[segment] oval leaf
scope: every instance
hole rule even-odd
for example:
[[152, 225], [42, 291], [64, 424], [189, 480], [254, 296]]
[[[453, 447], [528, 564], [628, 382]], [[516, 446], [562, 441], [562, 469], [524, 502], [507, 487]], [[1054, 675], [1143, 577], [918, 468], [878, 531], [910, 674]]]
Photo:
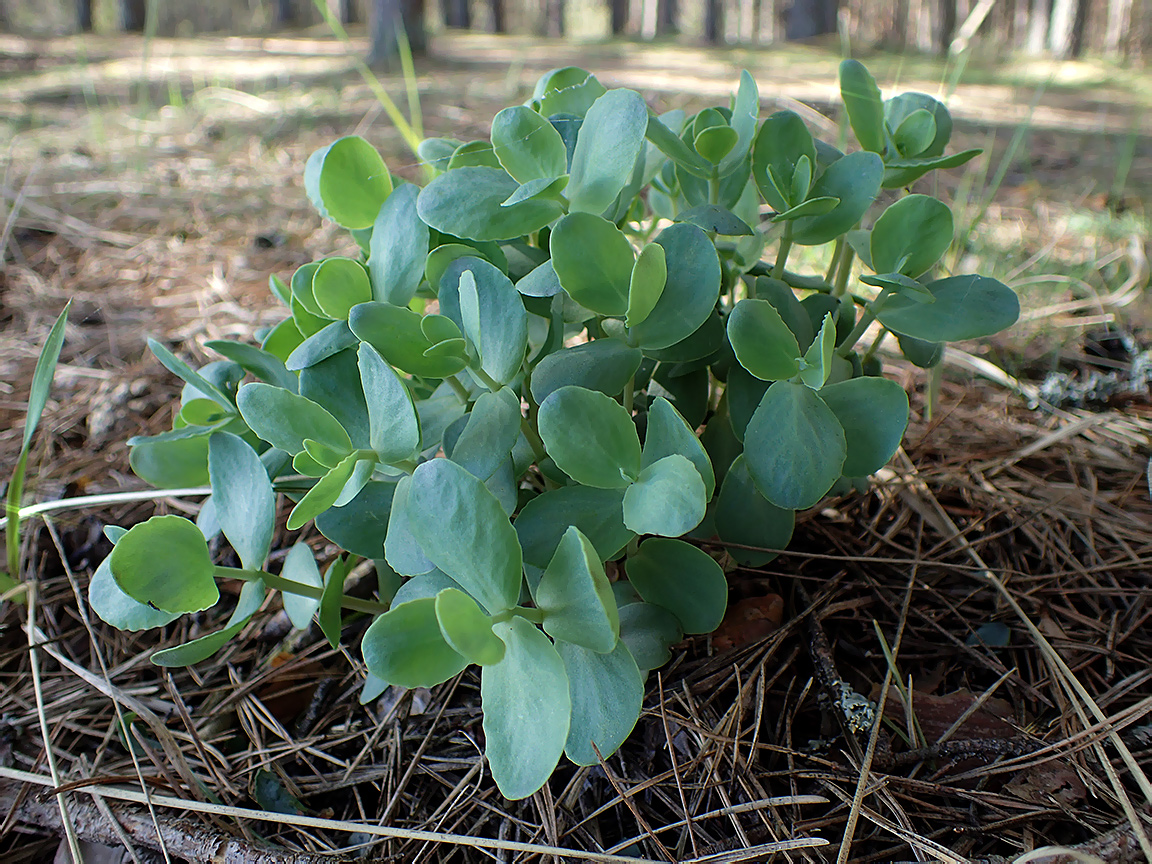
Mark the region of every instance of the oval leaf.
[[737, 358], [743, 368], [761, 380], [772, 381], [790, 379], [799, 372], [798, 358], [800, 350], [795, 337], [775, 307], [768, 300], [744, 299], [737, 304], [728, 317], [727, 326], [728, 337]]
[[362, 654], [368, 670], [374, 675], [391, 684], [409, 688], [434, 686], [456, 676], [469, 663], [449, 645], [441, 632], [436, 613], [436, 600], [430, 597], [412, 600], [394, 606], [388, 612], [378, 616], [364, 634], [362, 641]]
[[563, 214], [562, 204], [547, 198], [531, 198], [506, 207], [502, 204], [519, 189], [519, 184], [503, 170], [484, 167], [466, 167], [449, 171], [433, 179], [418, 195], [417, 212], [423, 222], [442, 233], [475, 240], [504, 240], [522, 236], [543, 228]]
[[603, 394], [580, 387], [566, 386], [555, 391], [540, 406], [538, 417], [539, 431], [548, 452], [559, 468], [578, 483], [601, 488], [623, 488], [633, 482], [641, 471], [641, 448], [633, 420], [622, 406]]
[[516, 518], [515, 527], [522, 546], [525, 563], [544, 568], [550, 563], [563, 535], [570, 527], [574, 527], [594, 545], [602, 562], [615, 557], [635, 535], [623, 523], [622, 505], [624, 489], [604, 489], [575, 485], [547, 491], [528, 502]]
[[417, 199], [420, 189], [412, 184], [402, 184], [392, 194], [380, 209], [374, 223], [369, 249], [368, 271], [371, 278], [371, 294], [369, 298], [404, 306], [412, 299], [423, 277], [430, 239], [429, 230], [417, 213]]
[[808, 386], [779, 381], [771, 385], [748, 424], [744, 435], [745, 453], [749, 470], [758, 490], [772, 503], [784, 509], [805, 509], [816, 504], [840, 476], [847, 451], [844, 431], [830, 408]]
[[507, 173], [522, 184], [538, 179], [558, 177], [567, 173], [567, 152], [563, 141], [554, 126], [538, 113], [525, 106], [513, 106], [502, 110], [492, 119], [491, 140], [496, 157]]
[[134, 526], [117, 542], [109, 559], [112, 575], [117, 585], [132, 599], [163, 611], [178, 614], [201, 611], [214, 605], [220, 597], [214, 578], [215, 569], [204, 536], [193, 522], [178, 516], [169, 515], [151, 518]]
[[589, 213], [571, 213], [557, 224], [549, 240], [553, 267], [561, 285], [571, 298], [586, 308], [603, 315], [622, 316], [627, 312], [629, 305], [629, 291], [635, 259], [629, 240], [613, 223]]
[[678, 537], [695, 528], [704, 518], [708, 498], [702, 478], [693, 463], [678, 453], [663, 458], [642, 469], [638, 479], [626, 491], [623, 504], [624, 521], [628, 528], [638, 534], [653, 534], [670, 537]]
[[934, 281], [925, 286], [935, 299], [934, 303], [924, 304], [903, 296], [890, 297], [877, 316], [881, 323], [894, 332], [931, 342], [959, 341], [992, 335], [1014, 324], [1020, 315], [1019, 299], [1012, 289], [995, 279], [977, 275], [960, 275]]
[[309, 399], [274, 386], [256, 382], [242, 386], [237, 395], [237, 405], [248, 426], [262, 439], [278, 449], [294, 455], [304, 451], [304, 439], [315, 440], [339, 452], [348, 453], [351, 449], [351, 440], [341, 424], [321, 406]]
[[437, 567], [457, 582], [491, 614], [512, 608], [518, 602], [522, 578], [522, 554], [516, 533], [498, 500], [477, 478], [447, 459], [434, 459], [419, 466], [413, 474], [407, 492], [408, 527], [428, 559]]
[[572, 643], [558, 641], [555, 647], [563, 662], [569, 683], [572, 715], [564, 753], [576, 765], [596, 765], [603, 759], [608, 759], [624, 742], [631, 733], [640, 716], [644, 692], [642, 675], [626, 644], [620, 641], [611, 653], [598, 653]]
[[492, 620], [481, 610], [473, 599], [459, 589], [447, 588], [440, 591], [435, 598], [435, 613], [444, 639], [452, 648], [468, 661], [483, 666], [499, 662], [504, 657], [505, 645], [492, 631]]
[[411, 394], [392, 368], [371, 344], [361, 343], [358, 352], [358, 365], [369, 417], [370, 437], [369, 446], [384, 463], [395, 463], [412, 458], [420, 447], [420, 427]]
[[534, 399], [539, 405], [552, 393], [564, 386], [572, 385], [614, 396], [620, 394], [639, 369], [643, 356], [641, 350], [628, 346], [622, 339], [602, 338], [553, 352], [543, 358], [532, 371], [531, 390]]
[[897, 201], [886, 209], [877, 219], [871, 231], [870, 247], [872, 266], [877, 273], [899, 273], [912, 278], [918, 277], [935, 265], [952, 244], [954, 228], [951, 210], [942, 201], [927, 195], [911, 194]]
[[650, 314], [630, 331], [640, 347], [648, 350], [667, 348], [695, 333], [712, 314], [719, 296], [721, 275], [719, 259], [714, 245], [702, 229], [695, 225], [680, 222], [664, 229], [655, 241], [664, 248], [667, 278], [659, 299]]
[[554, 639], [574, 643], [599, 653], [612, 652], [617, 645], [619, 625], [616, 603], [598, 553], [589, 540], [576, 527], [569, 527], [565, 532], [535, 591], [534, 597], [537, 605], [545, 614], [543, 625], [545, 631]]
[[111, 556], [107, 556], [93, 574], [89, 583], [88, 598], [90, 606], [102, 620], [120, 630], [137, 631], [164, 626], [179, 617], [179, 613], [165, 612], [133, 599], [120, 588], [113, 577], [111, 567]]
[[885, 152], [887, 143], [883, 101], [875, 80], [861, 62], [847, 58], [840, 65], [839, 74], [841, 94], [850, 123], [857, 140], [865, 150], [880, 154]]
[[648, 124], [648, 110], [642, 98], [635, 91], [619, 89], [606, 92], [596, 100], [588, 110], [578, 135], [570, 172], [571, 177], [565, 192], [571, 212], [603, 213], [613, 202], [630, 178], [643, 143]]
[[522, 799], [538, 791], [555, 769], [567, 740], [571, 715], [571, 696], [563, 663], [554, 646], [543, 633], [520, 616], [513, 616], [510, 620], [495, 625], [493, 630], [506, 646], [505, 656], [498, 664], [482, 667], [481, 690], [486, 757], [499, 790], [504, 797], [513, 800]]
[[874, 152], [858, 151], [847, 155], [833, 163], [818, 177], [809, 193], [809, 198], [833, 197], [840, 199], [838, 205], [827, 213], [802, 217], [793, 222], [793, 242], [800, 245], [819, 245], [834, 239], [854, 227], [871, 205], [879, 192], [884, 174], [884, 163]]
[[841, 470], [845, 477], [864, 477], [877, 471], [885, 465], [899, 446], [908, 422], [909, 404], [905, 390], [893, 381], [877, 377], [862, 377], [830, 385], [822, 389], [818, 395], [833, 412], [844, 430], [847, 441], [847, 455]]
[[637, 553], [627, 560], [626, 569], [629, 581], [645, 601], [666, 609], [676, 616], [686, 633], [711, 633], [722, 622], [727, 604], [727, 583], [723, 570], [717, 562], [699, 548], [680, 540], [650, 537], [641, 544]]
[[[715, 522], [718, 537], [724, 542], [768, 549], [785, 549], [790, 541], [795, 526], [795, 511], [777, 507], [762, 496], [756, 488], [747, 469], [746, 457], [741, 453], [730, 465], [716, 503]], [[778, 553], [729, 546], [727, 550], [734, 559], [745, 566], [760, 567], [774, 559]]]
[[711, 462], [700, 440], [680, 413], [664, 397], [656, 397], [649, 405], [645, 438], [642, 454], [642, 467], [646, 468], [668, 455], [678, 454], [687, 458], [697, 470], [705, 486], [706, 498], [710, 500], [715, 488], [715, 478]]
[[239, 556], [243, 567], [250, 570], [261, 570], [270, 550], [275, 524], [275, 496], [267, 471], [254, 450], [242, 438], [220, 431], [209, 438], [209, 469], [217, 518], [223, 532]]
[[348, 136], [315, 153], [309, 158], [305, 171], [305, 187], [316, 208], [326, 217], [349, 229], [361, 229], [371, 227], [382, 205], [392, 192], [392, 180], [387, 168], [376, 149], [367, 141], [357, 136]]

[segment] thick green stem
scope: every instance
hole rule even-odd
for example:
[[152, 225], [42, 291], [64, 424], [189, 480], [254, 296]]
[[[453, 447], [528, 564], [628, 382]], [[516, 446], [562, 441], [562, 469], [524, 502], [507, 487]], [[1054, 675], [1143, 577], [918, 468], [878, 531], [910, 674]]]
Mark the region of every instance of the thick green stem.
[[[268, 572], [216, 566], [214, 575], [218, 578], [237, 579], [245, 581], [262, 580], [266, 586], [278, 591], [318, 599], [322, 597], [323, 591], [320, 587], [296, 582]], [[350, 610], [375, 615], [388, 611], [389, 605], [374, 601], [342, 595], [341, 606]]]
[[492, 392], [497, 392], [502, 389], [502, 385], [497, 382], [478, 365], [469, 367], [471, 372]]
[[537, 463], [545, 458], [547, 454], [544, 444], [539, 434], [527, 417], [521, 416], [521, 431], [531, 447]]
[[719, 180], [715, 178], [708, 181], [709, 195], [709, 203], [714, 205], [719, 203]]
[[470, 400], [472, 395], [455, 376], [451, 376], [445, 379], [456, 394], [466, 406]]
[[890, 331], [886, 328], [882, 327], [879, 333], [862, 356], [861, 361], [866, 362], [873, 358]]
[[785, 266], [791, 248], [793, 244], [792, 238], [793, 234], [793, 222], [790, 220], [785, 223], [785, 229], [780, 244], [772, 276], [777, 279], [783, 280], [785, 271]]
[[895, 292], [885, 287], [877, 297], [866, 305], [857, 324], [836, 350], [838, 356], [846, 358], [852, 352], [853, 347], [873, 322], [887, 300]]
[[510, 620], [514, 616], [522, 617], [535, 624], [539, 624], [543, 623], [545, 616], [545, 612], [541, 609], [529, 607], [518, 606], [511, 609], [498, 613], [492, 617], [492, 623], [499, 623]]
[[847, 292], [847, 286], [854, 262], [855, 252], [846, 242], [839, 262], [835, 282], [833, 283], [832, 296], [839, 298], [844, 296]]
[[831, 284], [836, 273], [840, 258], [846, 245], [845, 237], [839, 237], [836, 241], [831, 260], [823, 281]]
[[628, 380], [623, 392], [623, 406], [630, 416], [632, 416], [634, 399], [635, 379], [635, 373]]

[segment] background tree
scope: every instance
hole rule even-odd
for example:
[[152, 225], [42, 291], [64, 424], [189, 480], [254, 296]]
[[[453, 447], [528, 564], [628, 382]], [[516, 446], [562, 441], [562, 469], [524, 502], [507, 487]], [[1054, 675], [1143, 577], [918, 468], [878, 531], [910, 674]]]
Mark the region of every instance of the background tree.
[[76, 5], [77, 27], [80, 32], [91, 32], [93, 28], [93, 24], [92, 5], [91, 0], [76, 0]]
[[444, 23], [447, 27], [469, 29], [472, 25], [469, 0], [441, 0], [441, 12]]
[[147, 0], [120, 0], [119, 7], [121, 29], [125, 32], [144, 32], [146, 20], [146, 8]]
[[357, 23], [359, 19], [356, 3], [352, 0], [339, 0], [338, 9], [339, 20], [344, 24], [348, 24]]
[[371, 46], [368, 61], [370, 65], [391, 68], [397, 64], [401, 35], [405, 36], [413, 54], [423, 53], [426, 49], [425, 9], [423, 0], [372, 0], [369, 17]]

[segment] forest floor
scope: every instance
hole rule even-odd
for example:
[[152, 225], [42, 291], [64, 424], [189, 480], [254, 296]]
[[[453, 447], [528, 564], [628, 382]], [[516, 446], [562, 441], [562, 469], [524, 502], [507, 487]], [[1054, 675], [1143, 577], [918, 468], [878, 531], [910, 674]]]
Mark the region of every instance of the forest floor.
[[[156, 817], [175, 859], [232, 839], [228, 861], [310, 862], [327, 851], [392, 860], [548, 860], [549, 854], [743, 862], [789, 839], [825, 838], [831, 846], [794, 849], [787, 860], [834, 861], [846, 835], [855, 839], [844, 860], [1002, 861], [1044, 844], [1073, 845], [1110, 863], [1141, 860], [1132, 821], [1151, 811], [1152, 679], [1152, 513], [1143, 474], [1152, 435], [1148, 393], [1116, 403], [1035, 411], [1028, 400], [1046, 371], [1124, 367], [1133, 353], [1103, 361], [1089, 356], [1105, 329], [1133, 334], [1135, 352], [1149, 348], [1148, 245], [1152, 198], [1152, 74], [1103, 64], [1009, 61], [968, 65], [947, 100], [958, 123], [953, 147], [986, 147], [986, 155], [936, 181], [967, 237], [949, 263], [1007, 281], [1024, 300], [1022, 324], [998, 340], [950, 352], [938, 413], [926, 416], [923, 373], [896, 362], [890, 371], [912, 393], [914, 422], [884, 484], [802, 516], [791, 550], [764, 569], [735, 574], [728, 647], [692, 639], [651, 683], [638, 732], [603, 771], [565, 769], [536, 797], [509, 805], [494, 792], [468, 736], [479, 729], [475, 678], [358, 706], [359, 662], [312, 633], [286, 634], [284, 616], [269, 608], [228, 651], [194, 669], [162, 673], [146, 661], [157, 634], [120, 634], [87, 617], [84, 584], [108, 548], [99, 529], [165, 512], [195, 513], [196, 501], [171, 499], [72, 513], [29, 526], [26, 575], [40, 580], [36, 624], [47, 639], [39, 693], [30, 674], [25, 606], [0, 600], [0, 803], [0, 859], [13, 862], [51, 860], [58, 844], [54, 798], [14, 778], [44, 777], [42, 715], [68, 781], [136, 785], [138, 773], [203, 816], [176, 819], [162, 807]], [[300, 180], [307, 155], [342, 134], [362, 134], [379, 147], [394, 174], [419, 181], [420, 167], [348, 55], [366, 47], [307, 37], [170, 40], [95, 37], [31, 40], [0, 36], [0, 467], [15, 465], [28, 386], [40, 344], [66, 300], [74, 301], [61, 363], [31, 461], [28, 500], [142, 489], [127, 465], [127, 437], [169, 428], [178, 386], [143, 347], [148, 334], [202, 364], [205, 338], [245, 338], [278, 318], [267, 280], [350, 244], [309, 208]], [[495, 111], [526, 98], [540, 72], [570, 63], [592, 69], [606, 85], [635, 88], [659, 110], [724, 104], [744, 67], [760, 82], [763, 116], [785, 106], [801, 112], [821, 136], [838, 139], [836, 51], [816, 45], [752, 51], [672, 44], [576, 43], [460, 33], [436, 36], [416, 75], [424, 134], [483, 139]], [[835, 731], [817, 693], [826, 660], [859, 692], [884, 703], [895, 729], [927, 746], [874, 752]], [[947, 70], [935, 60], [877, 54], [863, 58], [884, 90], [941, 93]], [[117, 810], [126, 834], [146, 850], [157, 846], [148, 811]], [[108, 796], [68, 795], [77, 824], [101, 825]], [[257, 787], [267, 782], [305, 802], [303, 811], [276, 814], [277, 799]], [[890, 669], [914, 697], [881, 696]], [[118, 710], [133, 711], [136, 746], [126, 747]], [[403, 79], [382, 77], [385, 90], [406, 110]], [[491, 852], [476, 850], [448, 834], [491, 839]], [[874, 624], [899, 651], [890, 667]], [[442, 835], [387, 836], [381, 827]], [[299, 812], [331, 820], [306, 825]]]

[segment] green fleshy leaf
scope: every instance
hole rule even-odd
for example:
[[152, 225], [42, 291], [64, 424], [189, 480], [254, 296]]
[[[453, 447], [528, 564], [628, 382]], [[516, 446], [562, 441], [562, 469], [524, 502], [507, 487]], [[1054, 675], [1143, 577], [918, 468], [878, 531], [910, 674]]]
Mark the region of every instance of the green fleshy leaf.
[[907, 394], [895, 381], [876, 377], [861, 377], [830, 385], [822, 389], [818, 395], [833, 412], [845, 432], [847, 443], [847, 454], [841, 470], [845, 477], [863, 477], [876, 472], [886, 464], [899, 446], [907, 425], [909, 408]]
[[701, 130], [695, 137], [693, 143], [694, 149], [712, 164], [717, 165], [732, 152], [738, 141], [738, 133], [734, 130], [727, 126], [715, 126]]
[[[717, 534], [721, 540], [730, 543], [773, 549], [785, 549], [790, 541], [795, 526], [795, 511], [777, 507], [762, 496], [756, 488], [748, 471], [745, 455], [741, 454], [730, 464], [716, 503], [715, 518]], [[775, 552], [764, 552], [727, 546], [728, 553], [737, 561], [745, 566], [760, 567], [777, 557]]]
[[936, 123], [932, 112], [925, 109], [917, 109], [907, 116], [893, 132], [893, 141], [899, 154], [906, 158], [914, 158], [920, 155], [931, 146], [936, 137]]
[[435, 613], [444, 639], [453, 649], [468, 661], [483, 666], [497, 663], [504, 657], [505, 645], [493, 632], [491, 619], [482, 612], [474, 600], [462, 591], [454, 588], [447, 588], [440, 591], [435, 597]]
[[518, 601], [522, 580], [522, 554], [516, 533], [496, 497], [476, 478], [461, 467], [446, 459], [434, 459], [419, 466], [413, 474], [407, 492], [408, 527], [428, 559], [437, 567], [457, 582], [491, 614], [512, 608]]
[[362, 637], [361, 651], [367, 668], [374, 675], [391, 684], [410, 688], [435, 686], [457, 675], [468, 665], [468, 661], [453, 649], [444, 638], [436, 614], [436, 599], [430, 597], [411, 600], [395, 605], [386, 613], [378, 616]]
[[352, 475], [358, 461], [357, 454], [350, 454], [321, 477], [295, 506], [287, 518], [286, 527], [290, 530], [296, 530], [334, 505]]
[[959, 341], [992, 335], [1014, 324], [1019, 316], [1019, 301], [1014, 291], [999, 281], [989, 277], [974, 275], [960, 275], [933, 281], [926, 286], [936, 301], [930, 304], [922, 304], [902, 296], [890, 297], [877, 316], [881, 323], [894, 332], [931, 342], [946, 342]]
[[478, 141], [465, 142], [459, 146], [449, 160], [448, 167], [450, 171], [468, 167], [482, 167], [500, 170], [501, 166], [489, 141]]
[[[424, 275], [429, 243], [429, 230], [417, 214], [417, 197], [420, 190], [412, 184], [403, 184], [397, 188], [380, 209], [373, 226], [368, 267], [371, 283], [371, 294], [366, 298], [404, 306], [412, 299]], [[346, 314], [335, 317], [347, 318]]]
[[803, 383], [814, 390], [819, 390], [829, 378], [836, 338], [836, 326], [830, 313], [825, 316], [819, 332], [805, 354], [799, 376]]
[[100, 563], [89, 582], [88, 599], [90, 606], [102, 620], [120, 630], [137, 631], [164, 626], [179, 617], [181, 613], [165, 612], [135, 600], [121, 589], [112, 576], [110, 555]]
[[135, 474], [155, 488], [178, 488], [202, 486], [209, 483], [208, 456], [208, 436], [158, 442], [144, 440], [132, 446], [129, 456], [130, 466]]
[[510, 388], [504, 387], [499, 391], [482, 394], [474, 405], [462, 432], [449, 451], [446, 445], [445, 450], [451, 460], [482, 481], [488, 481], [507, 460], [520, 435], [521, 421], [520, 400]]
[[798, 357], [800, 352], [795, 336], [772, 304], [767, 300], [745, 299], [738, 302], [728, 317], [727, 328], [729, 340], [741, 366], [756, 377], [766, 381], [785, 380], [794, 377], [799, 371]]
[[850, 123], [857, 140], [865, 151], [883, 154], [887, 148], [884, 107], [880, 92], [873, 77], [859, 61], [846, 59], [840, 65], [839, 73], [841, 94]]
[[735, 215], [732, 211], [714, 204], [705, 204], [687, 209], [677, 214], [674, 221], [694, 224], [706, 231], [727, 236], [749, 236], [754, 234], [753, 229], [744, 221]]
[[548, 71], [538, 81], [533, 92], [533, 102], [537, 105], [542, 116], [550, 117], [557, 114], [567, 114], [583, 117], [598, 98], [606, 92], [606, 88], [597, 80], [593, 74], [579, 67], [566, 67]]
[[905, 196], [891, 205], [877, 219], [870, 234], [870, 247], [872, 267], [879, 274], [896, 272], [912, 278], [918, 277], [935, 265], [952, 244], [954, 230], [952, 213], [947, 205], [935, 198], [925, 195], [914, 194]]
[[243, 569], [261, 570], [269, 553], [275, 526], [275, 495], [266, 470], [256, 452], [242, 439], [229, 433], [217, 432], [209, 440], [209, 469], [217, 518], [223, 532], [239, 556]]
[[419, 422], [410, 392], [391, 367], [370, 343], [361, 343], [358, 352], [358, 363], [362, 385], [366, 397], [370, 430], [370, 447], [384, 463], [395, 463], [410, 459], [419, 451], [421, 442]]
[[921, 110], [929, 112], [933, 117], [935, 133], [932, 142], [923, 150], [916, 154], [911, 154], [923, 159], [941, 156], [950, 140], [953, 129], [953, 123], [947, 107], [937, 99], [922, 93], [908, 92], [896, 96], [886, 101], [884, 105], [885, 118], [891, 129], [898, 130], [909, 116]]
[[650, 603], [636, 602], [620, 607], [621, 641], [628, 649], [643, 674], [664, 665], [671, 657], [671, 647], [682, 640], [684, 632], [676, 616], [664, 608]]
[[657, 397], [649, 404], [646, 433], [642, 453], [642, 468], [647, 468], [668, 455], [678, 454], [688, 459], [696, 469], [704, 484], [706, 499], [710, 500], [715, 489], [715, 478], [711, 462], [701, 442], [682, 415], [664, 397]]
[[772, 222], [780, 222], [794, 220], [804, 217], [814, 217], [823, 215], [832, 211], [841, 203], [838, 197], [825, 196], [823, 197], [811, 198], [783, 212], [778, 213], [772, 217]]
[[112, 575], [118, 587], [131, 598], [165, 612], [181, 614], [201, 611], [214, 605], [220, 597], [214, 578], [215, 569], [204, 536], [193, 522], [178, 516], [156, 516], [134, 526], [117, 542], [109, 559]]
[[532, 180], [522, 185], [508, 198], [500, 206], [509, 207], [524, 201], [542, 198], [559, 201], [568, 182], [567, 175], [556, 177], [549, 177]]
[[285, 362], [287, 370], [298, 372], [311, 368], [357, 344], [357, 340], [350, 330], [346, 321], [341, 320], [328, 323], [318, 331], [310, 335], [294, 349]]
[[504, 240], [524, 236], [545, 227], [563, 214], [562, 204], [546, 198], [533, 198], [508, 207], [501, 206], [519, 188], [519, 184], [503, 170], [484, 167], [465, 167], [444, 173], [432, 180], [418, 195], [417, 212], [424, 223], [443, 233], [476, 240]]
[[666, 609], [674, 614], [686, 633], [710, 633], [721, 624], [727, 604], [727, 583], [723, 570], [717, 562], [697, 547], [680, 540], [650, 537], [641, 544], [637, 553], [627, 560], [626, 569], [629, 581], [645, 601]]
[[497, 251], [501, 248], [497, 245], [484, 242], [473, 246], [462, 243], [448, 243], [438, 246], [428, 253], [425, 263], [425, 276], [429, 285], [434, 291], [438, 292], [444, 274], [453, 261], [465, 257], [481, 258], [493, 264], [503, 272], [501, 261], [492, 259], [498, 257], [494, 254], [486, 254], [477, 247], [493, 245]]
[[155, 652], [150, 659], [153, 664], [162, 667], [184, 667], [203, 661], [214, 654], [241, 631], [262, 604], [266, 593], [263, 581], [256, 580], [244, 584], [237, 601], [237, 605], [224, 629], [204, 636], [181, 645]]
[[619, 632], [619, 622], [615, 600], [598, 553], [590, 541], [576, 527], [569, 527], [565, 532], [535, 591], [535, 603], [545, 614], [543, 625], [545, 631], [554, 639], [580, 645], [592, 651], [606, 653], [613, 651], [617, 643]]
[[[266, 383], [294, 392], [298, 389], [298, 377], [287, 370], [283, 361], [276, 353], [244, 343], [230, 340], [209, 340], [204, 343], [205, 347], [217, 352]], [[289, 319], [277, 326], [295, 328]]]
[[748, 154], [756, 134], [759, 115], [760, 97], [755, 80], [747, 70], [742, 70], [736, 95], [732, 107], [730, 126], [737, 134], [736, 144], [720, 163], [718, 173], [724, 177], [735, 170]]
[[958, 168], [983, 153], [983, 149], [970, 149], [957, 153], [929, 158], [905, 159], [901, 160], [889, 159], [885, 167], [883, 188], [892, 189], [906, 187], [932, 170]]
[[538, 417], [539, 431], [548, 452], [559, 468], [578, 483], [601, 488], [621, 488], [629, 485], [639, 476], [641, 464], [641, 448], [634, 424], [627, 411], [612, 399], [600, 393], [575, 386], [567, 386], [554, 391], [540, 406]]
[[369, 448], [370, 428], [367, 400], [364, 393], [358, 361], [357, 351], [350, 348], [338, 352], [323, 360], [302, 370], [299, 375], [299, 394], [321, 406], [344, 428], [354, 448]]
[[436, 565], [428, 559], [419, 543], [411, 532], [407, 503], [408, 492], [411, 482], [409, 476], [403, 476], [394, 489], [391, 502], [384, 548], [386, 561], [397, 573], [407, 576], [415, 576], [425, 574], [435, 569]]
[[540, 630], [518, 615], [495, 626], [494, 632], [506, 645], [506, 654], [498, 664], [482, 667], [481, 690], [485, 754], [498, 788], [504, 797], [513, 800], [525, 798], [538, 790], [553, 772], [567, 741], [571, 715], [571, 699], [564, 665], [554, 646]]
[[626, 644], [619, 642], [611, 653], [599, 653], [565, 641], [557, 641], [555, 647], [563, 662], [569, 683], [572, 713], [570, 726], [564, 752], [571, 761], [578, 765], [596, 765], [603, 759], [608, 759], [624, 742], [631, 733], [641, 713], [644, 691], [642, 675]]
[[[461, 372], [468, 362], [459, 330], [451, 320], [439, 315], [422, 316], [410, 309], [377, 302], [359, 304], [352, 310], [349, 320], [350, 329], [363, 342], [370, 344], [392, 365], [412, 375], [430, 378], [446, 378]], [[442, 344], [456, 347], [446, 353], [429, 353], [435, 346]], [[439, 337], [435, 342], [427, 336], [428, 331]], [[452, 335], [445, 339], [445, 332]]]
[[840, 199], [839, 205], [827, 213], [802, 217], [793, 221], [793, 242], [799, 245], [820, 245], [836, 238], [854, 227], [872, 204], [878, 195], [884, 173], [884, 164], [877, 154], [866, 151], [858, 151], [847, 155], [833, 163], [818, 177], [809, 193], [809, 198], [834, 197]]
[[570, 526], [576, 528], [594, 545], [601, 561], [606, 561], [616, 556], [635, 535], [623, 524], [622, 503], [625, 489], [604, 489], [575, 485], [547, 491], [528, 502], [521, 510], [515, 521], [515, 527], [522, 547], [525, 562], [542, 569], [549, 564], [564, 534]]
[[639, 349], [628, 346], [622, 339], [602, 338], [553, 352], [542, 359], [532, 371], [531, 390], [534, 400], [539, 404], [561, 387], [572, 385], [614, 396], [620, 394], [639, 369], [643, 356]]
[[250, 383], [241, 387], [237, 396], [237, 404], [246, 423], [258, 436], [278, 449], [294, 455], [304, 451], [304, 439], [315, 440], [345, 454], [351, 450], [351, 440], [341, 424], [326, 410], [311, 400], [274, 386], [261, 383]]
[[785, 212], [802, 201], [791, 201], [791, 186], [797, 163], [803, 158], [807, 158], [810, 165], [816, 162], [816, 149], [811, 133], [799, 115], [791, 111], [781, 111], [768, 116], [755, 139], [752, 157], [752, 175], [757, 187], [772, 209], [778, 212]]
[[339, 648], [343, 621], [342, 617], [343, 587], [350, 569], [349, 558], [345, 555], [341, 555], [331, 562], [323, 577], [323, 587], [317, 615], [317, 622], [333, 651]]
[[744, 434], [745, 452], [749, 470], [758, 490], [772, 503], [784, 509], [805, 509], [816, 504], [840, 476], [847, 451], [844, 431], [830, 408], [808, 387], [786, 381], [778, 381], [771, 385], [749, 422]]
[[555, 178], [567, 173], [567, 153], [564, 143], [555, 127], [537, 112], [525, 106], [513, 106], [502, 110], [493, 118], [491, 133], [492, 144], [497, 158], [504, 169], [521, 184], [544, 178]]
[[666, 284], [667, 270], [664, 248], [656, 243], [649, 243], [641, 250], [633, 267], [629, 285], [627, 309], [625, 323], [630, 328], [638, 325], [647, 318], [657, 304]]
[[570, 172], [570, 181], [565, 191], [571, 212], [603, 213], [612, 203], [628, 181], [642, 147], [648, 123], [648, 109], [641, 97], [632, 90], [619, 89], [606, 92], [596, 100], [588, 110], [578, 135]]
[[417, 147], [417, 154], [424, 164], [429, 165], [439, 173], [447, 170], [449, 161], [462, 142], [455, 139], [443, 137], [425, 138]]
[[230, 411], [235, 408], [233, 400], [219, 388], [198, 373], [177, 357], [163, 345], [155, 339], [149, 338], [147, 342], [149, 348], [156, 358], [171, 372], [176, 375], [207, 398], [211, 399], [226, 410]]
[[305, 171], [305, 188], [314, 205], [322, 215], [349, 229], [359, 229], [371, 227], [382, 205], [392, 192], [392, 179], [385, 164], [373, 146], [359, 136], [347, 136], [312, 154], [307, 163]]
[[720, 292], [721, 270], [715, 247], [703, 230], [693, 224], [679, 223], [664, 229], [655, 241], [665, 249], [667, 277], [663, 291], [651, 313], [640, 323], [631, 329], [632, 338], [646, 351], [667, 348], [694, 334], [713, 313]]
[[[324, 589], [324, 580], [320, 573], [311, 549], [306, 542], [298, 542], [289, 549], [280, 574], [283, 579], [318, 589]], [[283, 590], [281, 596], [284, 609], [294, 628], [301, 630], [308, 628], [320, 607], [320, 599]]]
[[361, 557], [376, 559], [384, 558], [384, 547], [396, 484], [388, 482], [369, 481], [351, 501], [341, 507], [327, 511], [316, 517], [315, 523], [317, 528], [323, 535], [341, 548]]
[[[468, 257], [452, 261], [441, 280], [439, 296], [441, 314], [454, 321], [468, 337], [479, 357], [482, 370], [500, 384], [508, 384], [519, 374], [524, 360], [528, 342], [527, 315], [521, 296], [507, 276], [495, 266], [480, 258]], [[470, 314], [475, 319], [469, 324]], [[473, 284], [469, 290], [468, 279]]]
[[553, 266], [551, 258], [536, 267], [516, 283], [517, 291], [523, 295], [533, 297], [550, 297], [560, 293], [563, 289]]
[[623, 316], [628, 308], [629, 289], [635, 259], [632, 248], [625, 235], [612, 223], [593, 214], [576, 212], [566, 216], [557, 224], [550, 237], [553, 267], [562, 287], [572, 299], [586, 308], [603, 315]]
[[323, 260], [313, 276], [312, 292], [317, 304], [325, 315], [335, 320], [345, 320], [351, 308], [359, 303], [372, 300], [372, 287], [363, 265], [353, 259], [340, 257], [334, 257]]
[[[261, 343], [261, 349], [279, 360], [282, 364], [303, 341], [304, 337], [292, 318], [288, 318], [277, 325], [266, 335]], [[264, 378], [265, 382], [274, 384], [278, 382]], [[240, 362], [234, 357], [229, 357], [235, 362]], [[262, 374], [257, 376], [263, 378]]]
[[671, 537], [681, 536], [696, 527], [704, 517], [708, 498], [702, 478], [693, 463], [679, 453], [663, 457], [642, 470], [637, 480], [626, 491], [623, 503], [624, 520], [627, 527], [638, 534], [653, 534]]

